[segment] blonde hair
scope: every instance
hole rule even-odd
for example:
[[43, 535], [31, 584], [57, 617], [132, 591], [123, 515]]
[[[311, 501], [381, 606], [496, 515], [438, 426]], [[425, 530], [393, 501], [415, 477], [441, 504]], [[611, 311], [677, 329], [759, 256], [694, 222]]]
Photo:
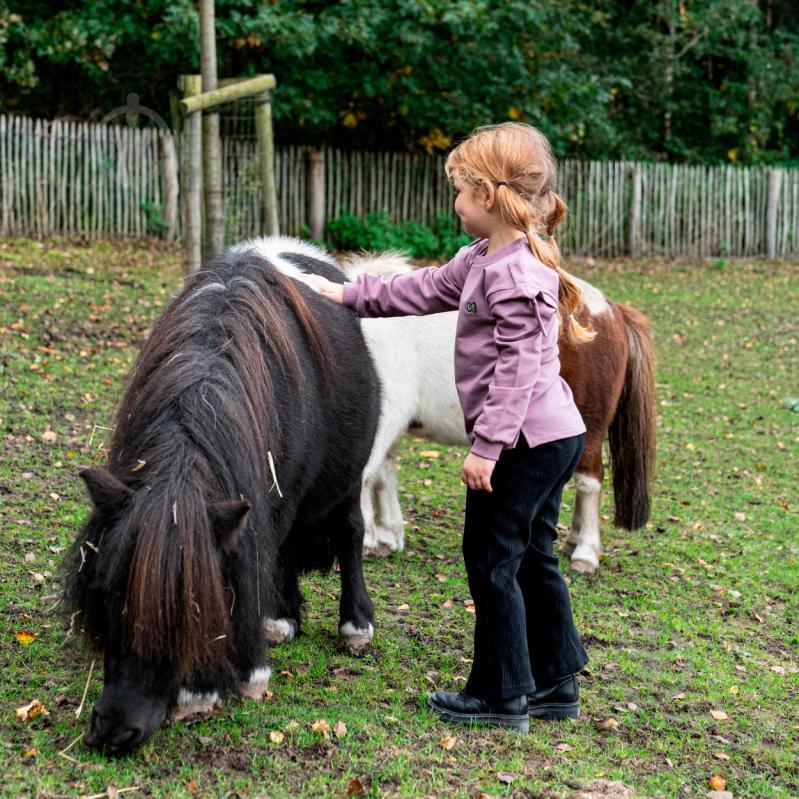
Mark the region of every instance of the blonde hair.
[[445, 165], [445, 172], [450, 181], [458, 180], [478, 191], [484, 191], [490, 182], [496, 189], [496, 208], [502, 220], [508, 225], [525, 233], [532, 251], [540, 261], [556, 270], [559, 277], [559, 303], [567, 315], [568, 321], [562, 330], [568, 340], [579, 343], [592, 340], [596, 334], [591, 328], [581, 325], [574, 316], [582, 307], [582, 292], [572, 278], [560, 269], [560, 251], [554, 237], [555, 230], [565, 219], [568, 209], [563, 200], [552, 190], [556, 174], [556, 162], [547, 138], [536, 128], [525, 123], [507, 122], [477, 128], [470, 136], [449, 153]]

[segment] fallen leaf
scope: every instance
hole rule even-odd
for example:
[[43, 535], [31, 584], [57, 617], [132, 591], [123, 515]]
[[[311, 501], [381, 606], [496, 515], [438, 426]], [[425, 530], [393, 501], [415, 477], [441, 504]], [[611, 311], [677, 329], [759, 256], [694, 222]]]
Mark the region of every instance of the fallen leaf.
[[448, 736], [443, 738], [438, 741], [442, 747], [447, 750], [451, 750], [455, 746], [457, 742], [457, 737]]
[[509, 785], [513, 783], [516, 779], [516, 774], [502, 772], [497, 774], [497, 778], [501, 783]]
[[197, 789], [197, 785], [195, 780], [191, 779], [188, 783], [186, 787], [187, 791], [192, 794], [196, 793]]
[[596, 725], [597, 729], [607, 731], [616, 729], [618, 726], [618, 722], [614, 717], [610, 717], [602, 721], [597, 722]]
[[734, 516], [736, 520], [743, 521], [747, 520], [746, 519], [746, 514], [743, 512], [735, 512]]
[[279, 744], [283, 742], [284, 738], [284, 733], [278, 730], [272, 730], [270, 733], [270, 740], [272, 743]]
[[443, 602], [441, 607], [444, 609], [451, 609], [453, 606], [453, 600], [449, 599], [444, 602]]
[[328, 722], [324, 719], [318, 719], [311, 724], [311, 731], [317, 734], [328, 735], [330, 731], [330, 726]]
[[292, 720], [286, 724], [284, 728], [284, 729], [289, 730], [294, 730], [299, 728], [300, 727], [300, 723], [296, 720]]
[[731, 791], [723, 790], [712, 790], [707, 792], [706, 796], [710, 799], [734, 799], [733, 793]]
[[785, 668], [781, 666], [777, 665], [775, 665], [770, 667], [770, 670], [774, 673], [780, 675], [784, 675], [785, 673]]
[[712, 752], [714, 758], [724, 761], [729, 761], [730, 759], [729, 755], [723, 752]]
[[555, 748], [560, 751], [569, 751], [573, 750], [573, 747], [567, 743], [563, 742], [557, 744]]
[[720, 775], [716, 774], [711, 777], [708, 782], [709, 787], [713, 790], [719, 791], [723, 791], [726, 787], [726, 779]]
[[106, 790], [107, 799], [118, 799], [119, 795], [119, 791], [114, 785], [109, 785]]
[[347, 796], [358, 795], [362, 795], [365, 793], [365, 789], [362, 783], [359, 778], [355, 777], [349, 780], [349, 782], [347, 786], [346, 793]]
[[15, 633], [15, 637], [16, 637], [19, 643], [25, 646], [30, 645], [36, 637], [34, 633], [30, 631], [26, 630], [20, 630]]
[[345, 737], [347, 733], [347, 729], [346, 725], [343, 721], [339, 720], [335, 724], [333, 728], [334, 735], [339, 739]]
[[40, 700], [34, 699], [27, 705], [16, 709], [16, 716], [22, 721], [29, 721], [41, 715], [48, 716], [49, 712], [41, 702]]
[[57, 435], [53, 430], [47, 429], [42, 435], [42, 439], [49, 443], [54, 443], [57, 439]]
[[420, 456], [426, 458], [437, 458], [441, 455], [439, 451], [431, 450], [428, 450], [420, 452]]
[[23, 759], [29, 759], [33, 758], [37, 755], [39, 750], [35, 747], [31, 747], [23, 753]]
[[398, 611], [408, 611], [410, 608], [409, 604], [405, 603], [402, 604], [395, 609]]
[[725, 711], [714, 710], [710, 710], [710, 714], [714, 719], [719, 720], [727, 720], [728, 716]]

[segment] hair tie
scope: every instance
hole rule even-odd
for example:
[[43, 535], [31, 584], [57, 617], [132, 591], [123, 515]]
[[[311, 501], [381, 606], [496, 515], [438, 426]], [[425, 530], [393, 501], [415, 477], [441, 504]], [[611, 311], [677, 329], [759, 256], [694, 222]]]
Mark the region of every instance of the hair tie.
[[509, 187], [506, 181], [500, 181], [496, 183], [496, 187], [503, 186]]

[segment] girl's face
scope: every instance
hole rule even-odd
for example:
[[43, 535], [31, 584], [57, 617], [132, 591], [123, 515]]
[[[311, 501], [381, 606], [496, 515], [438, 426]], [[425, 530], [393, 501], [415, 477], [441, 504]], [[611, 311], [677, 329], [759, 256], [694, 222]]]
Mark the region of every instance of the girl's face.
[[489, 209], [489, 202], [482, 192], [463, 182], [456, 177], [452, 183], [457, 193], [454, 203], [454, 209], [461, 221], [465, 232], [479, 238], [489, 238], [494, 226], [495, 220]]

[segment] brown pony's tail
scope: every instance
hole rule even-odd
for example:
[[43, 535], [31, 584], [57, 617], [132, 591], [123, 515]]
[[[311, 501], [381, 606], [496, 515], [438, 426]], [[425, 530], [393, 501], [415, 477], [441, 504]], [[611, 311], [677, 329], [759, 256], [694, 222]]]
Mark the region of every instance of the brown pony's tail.
[[617, 305], [623, 317], [629, 344], [629, 354], [624, 384], [615, 415], [608, 431], [610, 458], [613, 481], [616, 526], [631, 530], [643, 527], [650, 517], [650, 487], [654, 475], [656, 447], [656, 417], [654, 376], [655, 356], [649, 321], [643, 314], [628, 306]]

